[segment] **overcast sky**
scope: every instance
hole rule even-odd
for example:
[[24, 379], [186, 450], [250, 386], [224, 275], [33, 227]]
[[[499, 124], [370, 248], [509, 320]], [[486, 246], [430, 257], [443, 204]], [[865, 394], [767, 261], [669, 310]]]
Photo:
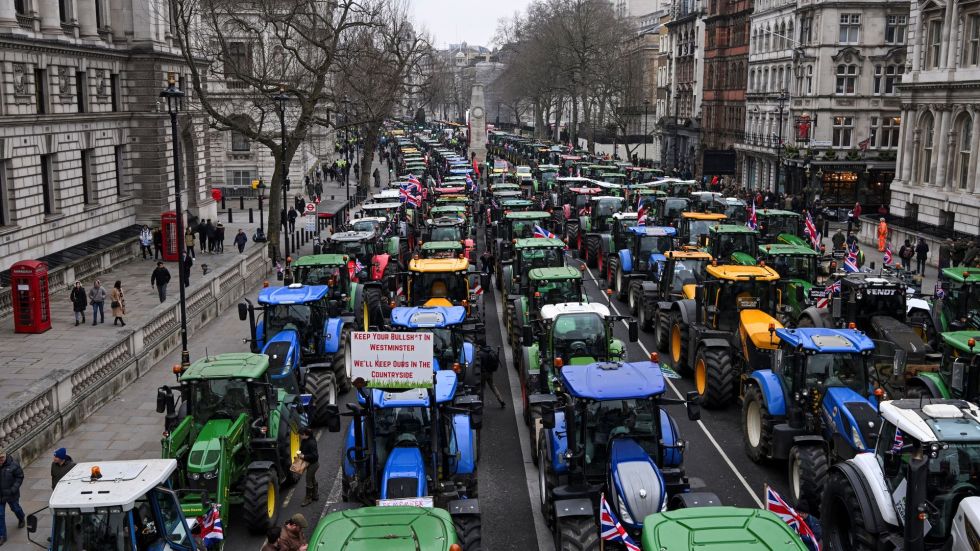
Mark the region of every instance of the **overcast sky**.
[[504, 17], [510, 18], [516, 11], [521, 11], [529, 4], [529, 0], [409, 0], [417, 24], [430, 32], [434, 39], [436, 46], [441, 48], [453, 43], [465, 42], [469, 44], [486, 46], [492, 49], [491, 42], [497, 28], [498, 19]]

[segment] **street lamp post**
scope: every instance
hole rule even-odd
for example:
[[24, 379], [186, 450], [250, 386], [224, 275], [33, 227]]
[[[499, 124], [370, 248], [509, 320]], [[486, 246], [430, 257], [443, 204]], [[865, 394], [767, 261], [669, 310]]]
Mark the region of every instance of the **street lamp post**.
[[182, 100], [185, 95], [177, 86], [174, 73], [168, 73], [168, 87], [160, 93], [160, 97], [166, 100], [171, 124], [174, 172], [174, 185], [177, 231], [179, 298], [181, 349], [181, 369], [185, 370], [190, 366], [188, 344], [185, 287], [187, 283], [184, 258], [186, 252], [184, 237], [184, 219], [181, 195], [181, 171], [180, 150], [178, 138], [178, 113], [182, 105]]
[[284, 258], [288, 258], [290, 253], [289, 248], [288, 221], [286, 217], [288, 213], [287, 209], [288, 195], [288, 164], [286, 160], [287, 139], [285, 121], [285, 112], [286, 102], [290, 99], [285, 90], [285, 86], [280, 85], [279, 92], [271, 98], [278, 103], [279, 108], [279, 112], [281, 136], [281, 169], [282, 207], [283, 219], [279, 222], [283, 227]]
[[785, 89], [780, 92], [778, 99], [779, 106], [777, 143], [775, 144], [777, 161], [776, 165], [774, 186], [777, 193], [780, 192], [780, 175], [782, 160], [783, 122], [783, 111], [785, 103], [787, 102], [789, 98], [786, 90]]
[[351, 207], [349, 176], [352, 166], [350, 153], [349, 120], [349, 101], [346, 95], [343, 102], [344, 106], [344, 156], [346, 164], [344, 172], [346, 192], [346, 212], [349, 214]]
[[643, 103], [644, 103], [644, 138], [644, 146], [643, 151], [644, 155], [644, 161], [648, 160], [647, 153], [648, 127], [648, 111], [650, 103], [649, 99], [645, 99]]

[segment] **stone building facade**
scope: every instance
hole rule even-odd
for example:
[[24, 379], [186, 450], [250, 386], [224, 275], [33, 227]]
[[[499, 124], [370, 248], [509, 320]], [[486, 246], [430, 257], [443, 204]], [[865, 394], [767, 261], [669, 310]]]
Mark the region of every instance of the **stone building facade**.
[[703, 88], [704, 92], [702, 126], [704, 149], [719, 150], [733, 149], [735, 144], [741, 141], [745, 119], [746, 81], [749, 46], [749, 18], [753, 8], [753, 0], [709, 0], [705, 2], [706, 12], [705, 16], [704, 81]]
[[908, 71], [902, 80], [900, 114], [904, 124], [900, 133], [896, 176], [891, 185], [891, 214], [897, 217], [896, 224], [909, 232], [919, 232], [936, 237], [949, 237], [955, 233], [969, 237], [980, 235], [980, 85], [980, 7], [976, 4], [912, 0], [910, 14]]
[[671, 20], [666, 23], [670, 45], [670, 75], [666, 106], [667, 116], [660, 120], [661, 148], [663, 156], [662, 165], [665, 170], [670, 171], [675, 168], [681, 173], [696, 174], [701, 151], [701, 106], [703, 98], [704, 52], [705, 27], [699, 2], [695, 0], [675, 0], [671, 6]]
[[[0, 263], [5, 270], [16, 260], [42, 257], [138, 223], [158, 224], [162, 212], [173, 209], [174, 201], [170, 120], [159, 94], [166, 87], [168, 73], [176, 73], [181, 88], [190, 91], [185, 64], [171, 37], [167, 0], [3, 0], [0, 4]], [[194, 215], [215, 217], [216, 209], [207, 181], [209, 150], [203, 118], [189, 114], [194, 95], [189, 93], [180, 117], [179, 134], [182, 145], [184, 205]]]

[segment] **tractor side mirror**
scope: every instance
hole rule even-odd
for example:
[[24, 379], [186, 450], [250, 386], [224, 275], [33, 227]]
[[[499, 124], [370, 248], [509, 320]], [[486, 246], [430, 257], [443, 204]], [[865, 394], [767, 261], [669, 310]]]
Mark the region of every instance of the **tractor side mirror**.
[[699, 421], [701, 418], [700, 397], [697, 391], [689, 391], [686, 396], [687, 401], [686, 406], [688, 419], [691, 421]]
[[246, 303], [238, 303], [238, 315], [241, 321], [245, 321], [247, 319], [248, 309]]
[[37, 530], [37, 517], [33, 514], [31, 514], [26, 517], [26, 528], [28, 533], [35, 533]]
[[279, 270], [276, 277], [278, 281], [283, 281], [284, 279], [284, 272], [280, 271]]
[[629, 342], [638, 342], [639, 338], [639, 331], [638, 324], [635, 320], [631, 320], [628, 322], [628, 326]]
[[770, 369], [775, 373], [777, 373], [780, 371], [782, 362], [783, 354], [783, 349], [774, 349], [770, 357], [771, 361]]
[[157, 398], [156, 409], [157, 413], [162, 413], [166, 412], [168, 416], [173, 414], [175, 410], [174, 399], [173, 394], [169, 387], [159, 387], [157, 393]]
[[533, 328], [529, 325], [522, 326], [522, 344], [526, 346], [530, 346], [533, 344], [534, 340]]
[[541, 423], [543, 428], [548, 429], [554, 429], [556, 425], [555, 412], [553, 405], [546, 405], [542, 406], [541, 413]]
[[326, 423], [327, 431], [336, 433], [340, 431], [340, 417], [339, 408], [336, 404], [332, 404], [325, 406], [327, 416]]

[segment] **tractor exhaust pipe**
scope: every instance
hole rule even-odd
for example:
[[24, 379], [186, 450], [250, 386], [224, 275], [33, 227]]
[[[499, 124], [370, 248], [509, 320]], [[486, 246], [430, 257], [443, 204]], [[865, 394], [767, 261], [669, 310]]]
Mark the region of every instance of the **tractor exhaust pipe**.
[[908, 463], [906, 504], [906, 518], [904, 523], [905, 531], [905, 551], [924, 551], [924, 522], [927, 514], [925, 507], [929, 457], [920, 447], [913, 454]]

